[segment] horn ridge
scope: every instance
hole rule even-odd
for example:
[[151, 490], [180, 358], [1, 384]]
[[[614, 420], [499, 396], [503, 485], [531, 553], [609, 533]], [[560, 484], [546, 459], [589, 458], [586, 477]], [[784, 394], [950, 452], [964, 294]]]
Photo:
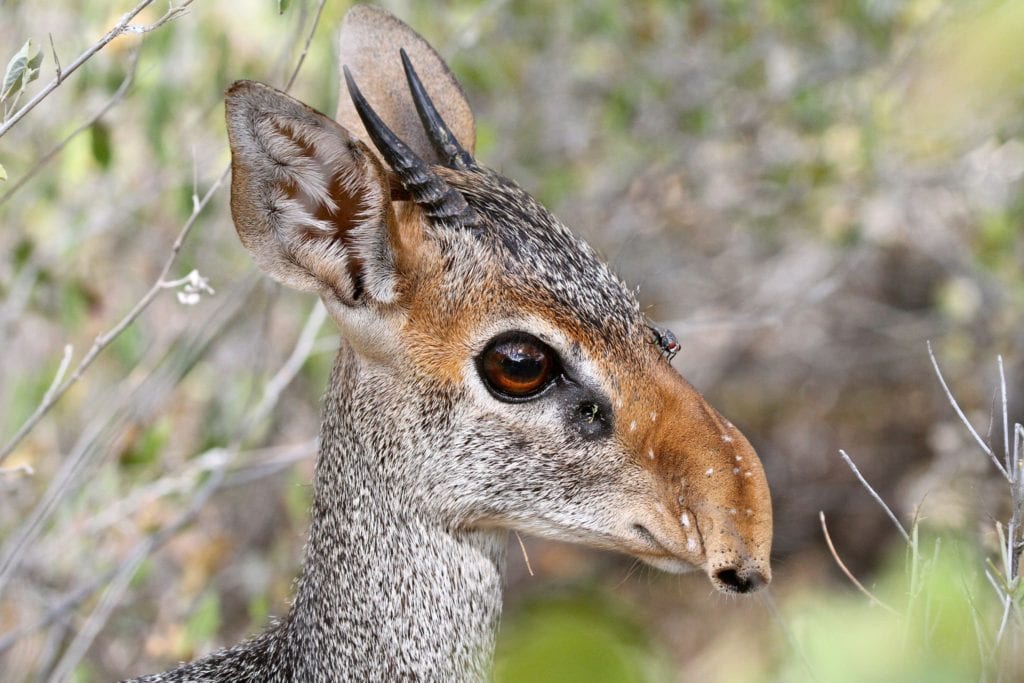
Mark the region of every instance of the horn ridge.
[[476, 163], [472, 156], [460, 144], [443, 119], [423, 85], [404, 48], [400, 48], [400, 54], [405, 74], [417, 112], [430, 141], [440, 157], [445, 160], [447, 166], [461, 170], [475, 169]]
[[343, 69], [347, 87], [355, 108], [372, 142], [398, 177], [402, 185], [416, 204], [422, 206], [428, 217], [463, 227], [476, 227], [477, 217], [460, 192], [451, 187], [440, 177], [388, 127], [368, 103], [355, 82], [349, 69], [346, 65]]

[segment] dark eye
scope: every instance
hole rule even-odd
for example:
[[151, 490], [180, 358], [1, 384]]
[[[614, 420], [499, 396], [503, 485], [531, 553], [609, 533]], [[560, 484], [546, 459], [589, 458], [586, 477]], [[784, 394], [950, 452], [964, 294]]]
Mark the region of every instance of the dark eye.
[[490, 343], [479, 359], [479, 367], [481, 375], [491, 390], [503, 398], [514, 400], [526, 399], [537, 395], [549, 385], [556, 375], [557, 365], [554, 352], [537, 339], [523, 335], [500, 337]]

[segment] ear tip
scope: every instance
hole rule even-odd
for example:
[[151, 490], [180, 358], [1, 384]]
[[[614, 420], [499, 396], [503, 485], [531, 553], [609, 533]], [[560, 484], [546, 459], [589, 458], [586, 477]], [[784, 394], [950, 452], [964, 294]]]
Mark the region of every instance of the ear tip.
[[226, 99], [231, 100], [249, 96], [258, 92], [265, 92], [274, 90], [271, 87], [256, 81], [244, 79], [237, 80], [230, 84], [225, 90], [224, 94]]
[[342, 21], [348, 23], [354, 21], [379, 21], [381, 20], [390, 21], [398, 20], [392, 13], [383, 8], [377, 6], [366, 4], [354, 4], [346, 13]]

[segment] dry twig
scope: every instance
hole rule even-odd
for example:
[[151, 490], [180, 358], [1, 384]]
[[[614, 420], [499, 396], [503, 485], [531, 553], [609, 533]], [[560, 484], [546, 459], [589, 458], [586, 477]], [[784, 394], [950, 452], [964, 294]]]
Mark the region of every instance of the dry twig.
[[826, 543], [835, 562], [840, 569], [853, 585], [873, 603], [885, 609], [896, 616], [901, 616], [899, 612], [878, 598], [867, 589], [861, 583], [848, 568], [839, 556], [831, 538], [826, 523], [824, 511], [819, 511], [819, 518]]
[[927, 346], [928, 354], [936, 374], [948, 400], [960, 419], [981, 449], [991, 460], [995, 466], [1007, 481], [1012, 482], [1011, 475], [995, 455], [991, 448], [984, 441], [970, 422], [959, 405], [948, 386], [935, 357], [929, 340]]
[[868, 483], [855, 464], [852, 459], [844, 450], [840, 449], [839, 453], [841, 457], [856, 476], [860, 482], [886, 513], [894, 524], [904, 539], [908, 544], [912, 545], [910, 536], [891, 509], [873, 487]]
[[96, 337], [93, 344], [68, 378], [48, 395], [47, 400], [41, 401], [32, 414], [4, 446], [0, 451], [0, 464], [8, 457], [22, 440], [80, 378], [101, 352], [105, 349], [126, 329], [134, 322], [164, 288], [164, 282], [176, 260], [185, 240], [195, 224], [200, 214], [228, 177], [230, 167], [226, 167], [200, 200], [176, 237], [169, 254], [155, 282], [143, 296], [120, 321], [107, 331]]

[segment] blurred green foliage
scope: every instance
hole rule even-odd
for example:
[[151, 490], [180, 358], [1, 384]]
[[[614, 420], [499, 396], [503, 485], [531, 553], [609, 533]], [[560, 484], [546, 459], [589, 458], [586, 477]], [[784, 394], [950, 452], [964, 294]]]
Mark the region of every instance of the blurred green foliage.
[[984, 578], [984, 560], [977, 552], [973, 539], [946, 538], [920, 542], [924, 556], [915, 560], [902, 551], [890, 559], [870, 587], [875, 596], [898, 611], [894, 613], [873, 604], [858, 593], [843, 588], [840, 592], [809, 592], [792, 599], [787, 611], [794, 637], [793, 650], [781, 666], [779, 675], [764, 678], [782, 681], [827, 681], [837, 683], [885, 683], [893, 681], [948, 683], [987, 679], [996, 668], [991, 656], [991, 644], [1001, 616], [1001, 607]]
[[670, 680], [666, 658], [660, 655], [641, 625], [625, 611], [624, 606], [611, 604], [608, 597], [594, 590], [561, 595], [537, 597], [519, 606], [514, 613], [505, 619], [496, 657], [495, 680], [499, 683], [650, 683]]

